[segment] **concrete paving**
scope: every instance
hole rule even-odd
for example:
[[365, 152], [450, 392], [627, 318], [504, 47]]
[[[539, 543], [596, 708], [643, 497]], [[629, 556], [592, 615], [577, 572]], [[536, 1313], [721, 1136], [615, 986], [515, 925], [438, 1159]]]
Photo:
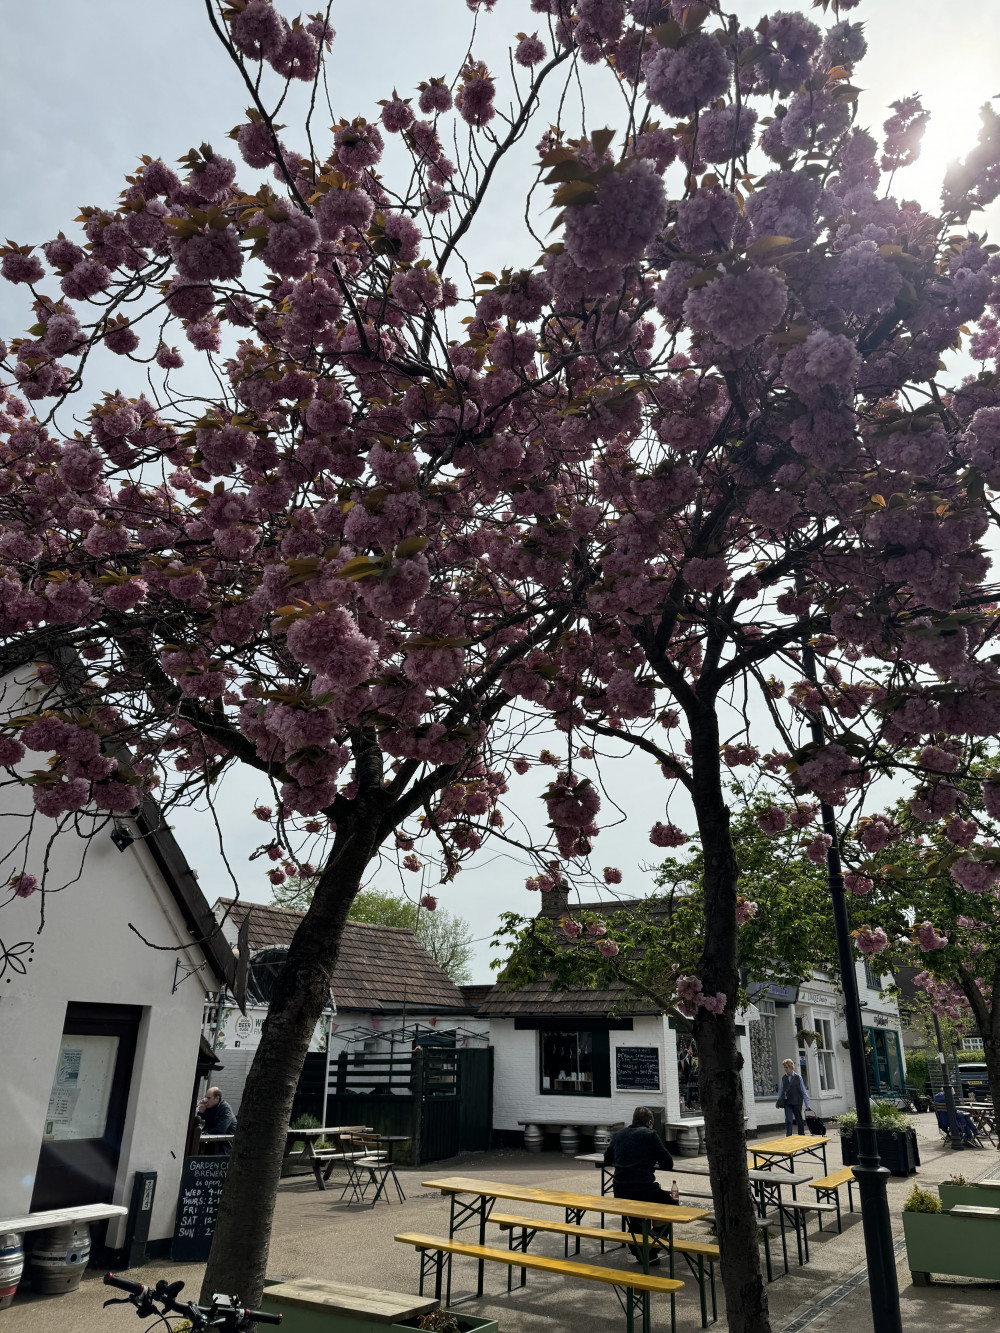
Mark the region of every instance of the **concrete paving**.
[[[448, 1200], [421, 1183], [450, 1173], [585, 1193], [599, 1192], [599, 1176], [592, 1167], [557, 1155], [508, 1151], [474, 1154], [399, 1173], [407, 1198], [404, 1204], [352, 1207], [338, 1201], [339, 1191], [318, 1192], [310, 1177], [285, 1180], [279, 1191], [269, 1268], [272, 1278], [315, 1277], [415, 1293], [419, 1262], [413, 1249], [392, 1243], [397, 1231], [447, 1236]], [[945, 1325], [958, 1331], [1000, 1329], [1000, 1284], [941, 1278], [928, 1288], [911, 1286], [902, 1243], [901, 1208], [914, 1180], [930, 1189], [960, 1170], [970, 1181], [1000, 1170], [1000, 1153], [987, 1149], [955, 1153], [942, 1147], [932, 1114], [911, 1117], [920, 1139], [921, 1167], [916, 1177], [890, 1179], [889, 1196], [897, 1241], [903, 1324], [908, 1333], [939, 1333]], [[790, 1273], [766, 1287], [774, 1333], [865, 1333], [872, 1328], [860, 1216], [845, 1214], [843, 1233], [816, 1234], [815, 1214], [810, 1220], [810, 1263], [800, 1269], [790, 1251]], [[503, 1333], [588, 1333], [625, 1326], [613, 1289], [530, 1272], [527, 1288], [506, 1295], [506, 1269], [489, 1265], [484, 1300], [463, 1305], [463, 1312], [497, 1320]], [[92, 1269], [77, 1292], [53, 1298], [19, 1293], [13, 1306], [0, 1314], [0, 1333], [48, 1333], [53, 1325], [79, 1333], [132, 1333], [138, 1325], [130, 1307], [100, 1308], [109, 1292]], [[159, 1261], [130, 1274], [141, 1281], [184, 1278], [193, 1294], [198, 1291], [202, 1267]], [[690, 1280], [678, 1300], [678, 1333], [694, 1333], [700, 1326], [696, 1283]], [[634, 1271], [634, 1265], [622, 1249], [600, 1256], [595, 1243], [585, 1243], [580, 1259]], [[685, 1176], [684, 1165], [705, 1165], [703, 1159], [679, 1159], [674, 1172], [660, 1178], [667, 1187], [675, 1175], [681, 1188], [706, 1189], [705, 1177]], [[470, 1290], [475, 1271], [472, 1260], [455, 1260], [455, 1293]], [[670, 1327], [666, 1301], [654, 1298], [653, 1325], [657, 1332]], [[561, 1238], [538, 1237], [535, 1251], [561, 1256]], [[834, 1137], [828, 1149], [829, 1168], [839, 1167], [839, 1145]], [[488, 1243], [506, 1245], [493, 1227]], [[811, 1162], [805, 1174], [822, 1174]], [[685, 1234], [704, 1235], [698, 1224]]]

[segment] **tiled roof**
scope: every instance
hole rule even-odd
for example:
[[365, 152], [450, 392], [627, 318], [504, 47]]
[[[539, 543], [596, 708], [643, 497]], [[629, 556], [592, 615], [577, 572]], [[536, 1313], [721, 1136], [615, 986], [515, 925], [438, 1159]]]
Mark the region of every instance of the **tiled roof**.
[[493, 990], [493, 983], [467, 984], [460, 987], [465, 1002], [469, 1007], [478, 1009]]
[[[493, 986], [479, 1008], [479, 1014], [486, 1016], [584, 1016], [605, 1015], [622, 1004], [625, 993], [625, 986], [617, 986], [604, 992], [581, 988], [553, 990], [546, 980], [529, 983], [516, 990], [506, 990], [502, 981]], [[570, 904], [565, 910], [573, 917], [584, 911], [602, 912], [608, 920], [612, 920], [614, 908], [635, 906], [629, 902]], [[661, 1012], [649, 1002], [632, 1000], [624, 1011], [629, 1014], [653, 1014]], [[560, 915], [561, 904], [544, 903], [541, 915]]]
[[[464, 1010], [469, 1007], [461, 992], [409, 930], [350, 921], [345, 924], [338, 960], [330, 984], [338, 1011], [381, 1011], [418, 1008], [425, 1011]], [[223, 931], [233, 945], [244, 918], [249, 914], [249, 945], [252, 952], [275, 945], [289, 945], [305, 913], [276, 906], [222, 898], [217, 901], [215, 909], [220, 918], [227, 916]]]

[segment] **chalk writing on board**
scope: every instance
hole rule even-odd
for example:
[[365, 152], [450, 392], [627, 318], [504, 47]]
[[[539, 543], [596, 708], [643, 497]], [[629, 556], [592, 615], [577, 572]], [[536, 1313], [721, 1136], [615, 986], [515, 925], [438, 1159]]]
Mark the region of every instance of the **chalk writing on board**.
[[659, 1091], [660, 1087], [659, 1050], [655, 1047], [620, 1046], [616, 1048], [616, 1087], [620, 1089], [649, 1090]]
[[176, 1261], [200, 1261], [208, 1258], [219, 1204], [229, 1159], [225, 1156], [186, 1157], [179, 1192], [171, 1257]]

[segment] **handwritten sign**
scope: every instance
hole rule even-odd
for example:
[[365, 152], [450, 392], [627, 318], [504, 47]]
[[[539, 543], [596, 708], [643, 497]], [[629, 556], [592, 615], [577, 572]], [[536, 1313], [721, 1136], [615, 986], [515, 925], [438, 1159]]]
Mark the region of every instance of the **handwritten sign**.
[[228, 1156], [214, 1156], [190, 1157], [185, 1159], [178, 1199], [171, 1259], [182, 1262], [207, 1260], [228, 1165]]
[[659, 1050], [655, 1047], [620, 1046], [616, 1048], [616, 1087], [621, 1090], [649, 1090], [658, 1091], [660, 1087]]

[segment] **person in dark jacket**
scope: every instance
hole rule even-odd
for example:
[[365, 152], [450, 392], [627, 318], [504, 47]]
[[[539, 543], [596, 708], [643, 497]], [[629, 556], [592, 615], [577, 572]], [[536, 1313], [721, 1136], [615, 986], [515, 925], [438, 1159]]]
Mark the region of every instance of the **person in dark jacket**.
[[[221, 1090], [217, 1087], [210, 1087], [198, 1105], [198, 1112], [202, 1119], [202, 1132], [207, 1135], [226, 1134], [235, 1134], [237, 1126], [237, 1119], [229, 1103], [223, 1100]], [[209, 1145], [214, 1149], [219, 1150], [228, 1155], [233, 1147], [231, 1143]]]
[[[673, 1166], [673, 1159], [665, 1145], [653, 1129], [653, 1115], [649, 1108], [637, 1107], [633, 1114], [632, 1124], [614, 1135], [604, 1155], [604, 1165], [614, 1167], [613, 1193], [616, 1197], [669, 1205], [674, 1202], [668, 1192], [661, 1187], [655, 1178], [655, 1169], [670, 1170]], [[626, 1218], [626, 1225], [635, 1233], [642, 1233], [642, 1218]], [[637, 1247], [629, 1247], [636, 1260], [641, 1260], [641, 1255]], [[654, 1253], [649, 1259], [650, 1264], [659, 1264], [659, 1256]]]
[[783, 1071], [776, 1107], [784, 1110], [786, 1135], [791, 1135], [794, 1122], [800, 1135], [805, 1135], [805, 1126], [803, 1122], [803, 1108], [807, 1111], [811, 1109], [808, 1093], [800, 1073], [796, 1072], [794, 1062], [787, 1058], [783, 1063]]

